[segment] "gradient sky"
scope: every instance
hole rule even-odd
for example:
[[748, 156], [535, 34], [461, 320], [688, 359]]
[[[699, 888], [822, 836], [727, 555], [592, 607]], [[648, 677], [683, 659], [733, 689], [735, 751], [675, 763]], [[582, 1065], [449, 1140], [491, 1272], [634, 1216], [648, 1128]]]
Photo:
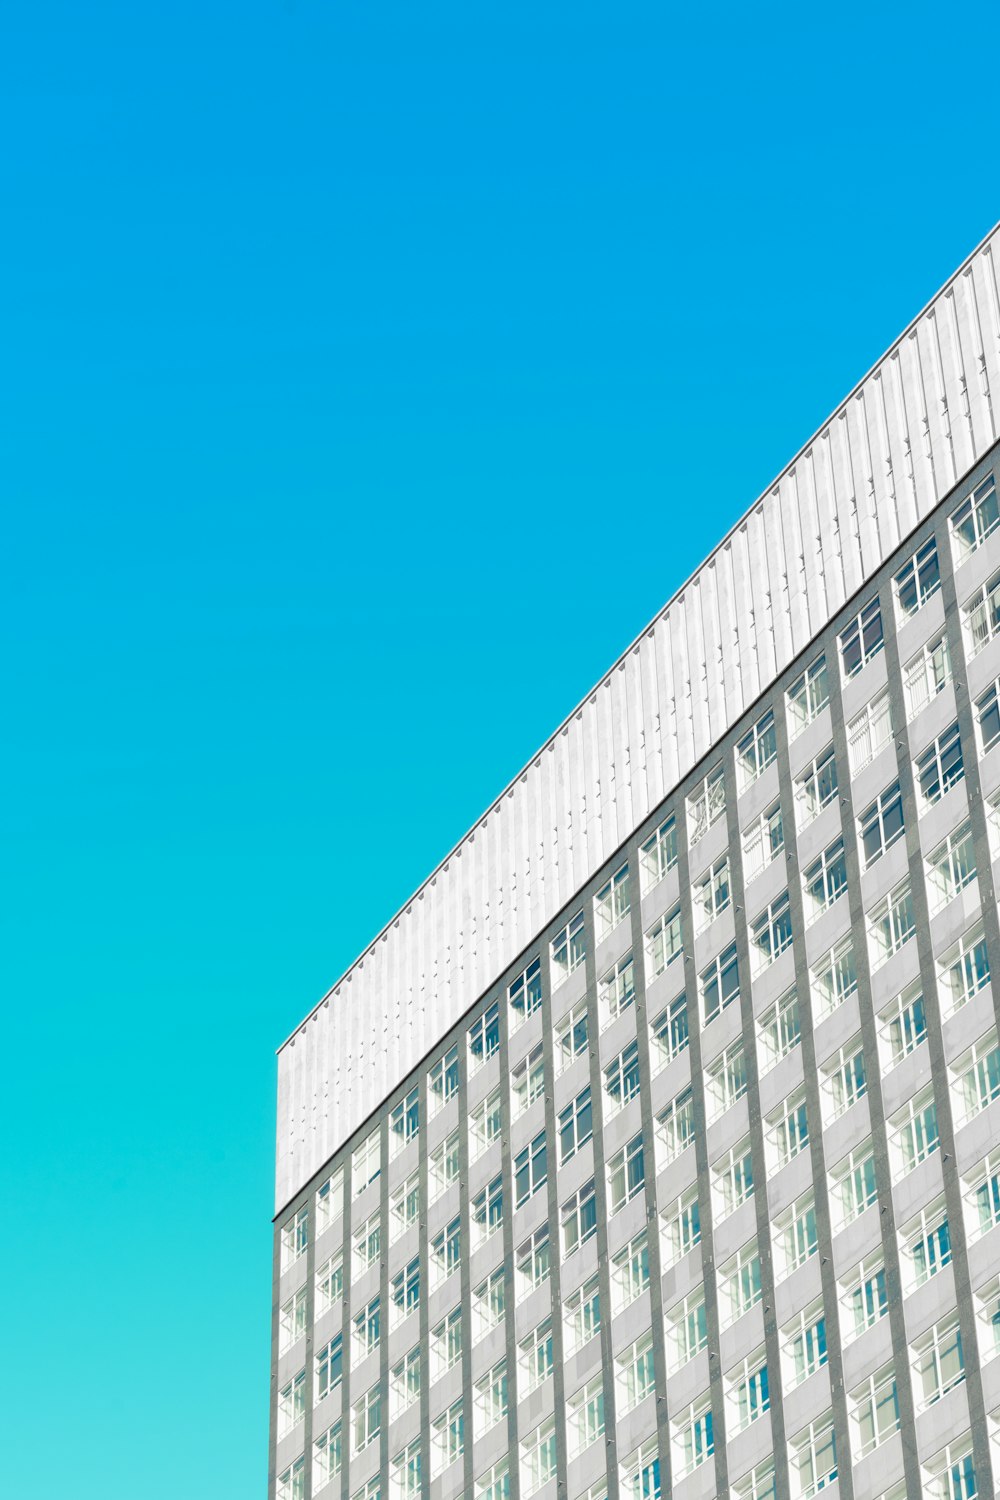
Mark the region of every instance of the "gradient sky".
[[0, 327], [2, 331], [4, 824], [2, 1178], [6, 1348], [0, 1364], [4, 1493], [33, 1500], [263, 1500], [266, 1478], [275, 1047], [1000, 216], [995, 90], [981, 61], [997, 55], [995, 5], [967, 5], [954, 27], [937, 5], [746, 6], [270, 0], [65, 4], [7, 6], [0, 41]]

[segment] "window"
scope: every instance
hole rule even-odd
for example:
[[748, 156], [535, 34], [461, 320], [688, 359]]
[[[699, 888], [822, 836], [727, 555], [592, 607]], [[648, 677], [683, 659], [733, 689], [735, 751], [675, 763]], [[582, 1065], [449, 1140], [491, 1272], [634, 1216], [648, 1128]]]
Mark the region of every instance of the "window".
[[813, 1194], [809, 1192], [798, 1199], [774, 1223], [774, 1259], [776, 1279], [789, 1275], [816, 1253], [818, 1245]]
[[499, 1010], [499, 1002], [494, 1001], [469, 1029], [468, 1035], [470, 1066], [473, 1071], [477, 1071], [484, 1063], [498, 1052], [500, 1043]]
[[739, 976], [736, 944], [732, 943], [701, 973], [700, 986], [704, 1024], [708, 1025], [728, 1005], [739, 998]]
[[894, 589], [898, 613], [903, 619], [913, 616], [940, 588], [940, 573], [936, 542], [933, 536], [914, 553], [894, 576]]
[[838, 838], [824, 850], [821, 856], [806, 868], [803, 878], [807, 921], [830, 907], [846, 888], [847, 883], [845, 850], [843, 838]]
[[884, 1261], [881, 1253], [874, 1253], [840, 1279], [841, 1331], [845, 1341], [853, 1340], [885, 1316], [889, 1305]]
[[950, 661], [946, 635], [942, 634], [924, 646], [921, 650], [904, 668], [904, 692], [908, 719], [912, 720], [919, 712], [941, 692], [951, 679]]
[[939, 1148], [938, 1124], [933, 1089], [929, 1088], [908, 1102], [905, 1108], [894, 1117], [891, 1123], [891, 1136], [895, 1165], [894, 1180], [900, 1180]]
[[671, 815], [640, 848], [640, 865], [642, 889], [646, 892], [661, 879], [677, 864], [677, 836], [675, 820]]
[[459, 1049], [456, 1043], [446, 1053], [428, 1072], [429, 1103], [431, 1111], [435, 1113], [457, 1094], [459, 1086]]
[[872, 761], [891, 737], [892, 731], [888, 690], [883, 690], [872, 699], [859, 714], [848, 724], [848, 748], [851, 773], [855, 775]]
[[332, 1426], [313, 1442], [313, 1491], [318, 1491], [341, 1472], [342, 1460], [341, 1426], [339, 1422]]
[[790, 738], [794, 737], [816, 718], [829, 701], [828, 673], [825, 655], [819, 655], [793, 683], [786, 693]]
[[976, 863], [971, 824], [966, 819], [934, 850], [927, 862], [927, 874], [931, 913], [936, 913], [976, 878]]
[[566, 1419], [569, 1455], [571, 1459], [578, 1457], [584, 1450], [603, 1436], [605, 1428], [603, 1382], [601, 1374], [596, 1376], [584, 1387], [568, 1399], [566, 1406]]
[[770, 965], [792, 944], [793, 931], [788, 892], [785, 891], [766, 907], [750, 926], [750, 938], [758, 971]]
[[915, 933], [915, 920], [909, 879], [903, 879], [868, 915], [869, 943], [873, 968], [878, 968], [903, 947]]
[[833, 1228], [835, 1232], [844, 1228], [877, 1202], [878, 1192], [875, 1162], [870, 1138], [856, 1147], [833, 1168], [830, 1179]]
[[299, 1457], [286, 1469], [279, 1475], [276, 1484], [276, 1500], [304, 1500], [305, 1494], [305, 1457]]
[[645, 949], [646, 963], [649, 979], [653, 979], [663, 972], [682, 952], [682, 940], [680, 907], [676, 906], [672, 911], [661, 916], [645, 936]]
[[393, 1243], [416, 1224], [419, 1220], [420, 1200], [419, 1171], [413, 1173], [397, 1187], [393, 1189], [390, 1195], [390, 1238]]
[[842, 1115], [868, 1091], [863, 1050], [860, 1035], [856, 1035], [840, 1047], [834, 1056], [827, 1060], [822, 1066], [821, 1092], [824, 1120], [824, 1124], [828, 1124]]
[[515, 1117], [519, 1117], [539, 1098], [544, 1094], [545, 1083], [544, 1054], [542, 1044], [538, 1044], [512, 1071], [511, 1076], [513, 1107]]
[[477, 1340], [502, 1323], [505, 1312], [505, 1273], [502, 1265], [495, 1270], [472, 1293], [473, 1339]]
[[700, 931], [730, 905], [729, 857], [725, 855], [712, 865], [707, 873], [693, 888], [693, 899], [696, 916], [696, 925]]
[[436, 1475], [440, 1473], [464, 1453], [464, 1421], [463, 1404], [461, 1397], [431, 1422], [431, 1438], [430, 1442], [432, 1465], [432, 1472]]
[[664, 1269], [674, 1264], [700, 1243], [700, 1212], [697, 1188], [688, 1191], [663, 1211], [663, 1222], [661, 1244]]
[[965, 1177], [965, 1193], [968, 1215], [969, 1241], [976, 1240], [1000, 1223], [1000, 1152], [996, 1152]]
[[675, 1373], [706, 1347], [708, 1341], [707, 1322], [704, 1289], [698, 1287], [666, 1314], [666, 1344], [668, 1373]]
[[980, 1326], [978, 1337], [980, 1358], [984, 1364], [1000, 1355], [1000, 1278], [994, 1276], [975, 1293], [975, 1305], [977, 1320]]
[[553, 1372], [553, 1344], [551, 1318], [546, 1318], [540, 1325], [519, 1342], [518, 1364], [524, 1381], [524, 1390], [529, 1392], [535, 1389]]
[[279, 1353], [283, 1354], [305, 1333], [307, 1325], [307, 1305], [305, 1288], [301, 1288], [281, 1306], [279, 1316]]
[[650, 1275], [647, 1233], [644, 1229], [611, 1258], [611, 1284], [616, 1310], [620, 1310], [638, 1298], [649, 1285]]
[[630, 911], [630, 888], [628, 863], [625, 863], [598, 892], [594, 899], [597, 940], [601, 942]]
[[352, 1365], [355, 1365], [378, 1348], [380, 1341], [380, 1299], [377, 1295], [353, 1318], [353, 1350]]
[[962, 613], [967, 655], [972, 660], [1000, 631], [1000, 572], [978, 588], [974, 594], [963, 607]]
[[993, 478], [990, 474], [951, 514], [950, 523], [957, 562], [961, 562], [981, 545], [997, 526], [1000, 516]]
[[904, 832], [904, 819], [900, 783], [897, 779], [881, 792], [878, 797], [862, 814], [858, 821], [858, 835], [863, 868], [869, 869]]
[[619, 960], [600, 982], [598, 996], [603, 1025], [609, 1025], [620, 1016], [632, 1005], [634, 998], [634, 967], [632, 954], [630, 951], [626, 956]]
[[575, 1060], [586, 1053], [588, 1042], [588, 1017], [586, 1000], [573, 1007], [566, 1018], [557, 1025], [555, 1032], [555, 1054], [557, 1069], [561, 1071], [572, 1064]]
[[390, 1420], [395, 1419], [419, 1399], [421, 1381], [420, 1376], [421, 1367], [419, 1347], [415, 1347], [390, 1370]]
[[996, 679], [990, 686], [976, 701], [975, 712], [981, 750], [984, 755], [1000, 740], [1000, 679]]
[[713, 1418], [710, 1397], [706, 1396], [690, 1406], [677, 1418], [671, 1422], [671, 1434], [674, 1480], [681, 1479], [705, 1462], [714, 1452]]
[[720, 762], [687, 798], [689, 832], [689, 843], [693, 844], [704, 835], [725, 811], [724, 769]]
[[429, 1153], [429, 1198], [432, 1203], [458, 1179], [460, 1168], [460, 1139], [457, 1129], [439, 1146]]
[[922, 1468], [925, 1478], [923, 1493], [925, 1500], [975, 1500], [979, 1492], [970, 1437], [966, 1433], [962, 1438], [952, 1443]]
[[733, 1500], [775, 1500], [776, 1495], [774, 1459], [766, 1459], [732, 1486]]
[[609, 1212], [614, 1214], [643, 1188], [644, 1180], [644, 1152], [641, 1134], [636, 1136], [623, 1148], [609, 1158], [608, 1166]]
[[902, 1229], [899, 1236], [905, 1291], [911, 1292], [924, 1284], [951, 1262], [952, 1256], [949, 1226], [945, 1201], [943, 1196], [929, 1204]]
[[653, 1338], [651, 1333], [647, 1333], [617, 1356], [615, 1361], [617, 1401], [616, 1415], [623, 1415], [632, 1410], [648, 1395], [652, 1394], [655, 1388]]
[[417, 1137], [419, 1130], [419, 1091], [414, 1087], [406, 1096], [390, 1113], [390, 1144], [391, 1154], [395, 1155], [408, 1144]]
[[983, 926], [977, 922], [959, 941], [938, 960], [938, 972], [944, 1013], [949, 1016], [966, 1003], [990, 981], [990, 967]]
[[827, 1364], [828, 1356], [824, 1306], [821, 1297], [801, 1311], [781, 1332], [781, 1353], [786, 1391], [793, 1389], [817, 1370]]
[[559, 1157], [561, 1165], [570, 1160], [582, 1146], [592, 1138], [593, 1130], [593, 1113], [590, 1087], [586, 1086], [572, 1102], [561, 1111], [558, 1117]]
[[640, 1087], [639, 1063], [637, 1042], [632, 1041], [604, 1068], [604, 1088], [612, 1109], [617, 1110], [638, 1095]]
[[863, 1459], [882, 1442], [898, 1430], [900, 1423], [898, 1398], [894, 1367], [890, 1364], [871, 1375], [860, 1385], [850, 1392], [848, 1399], [852, 1449], [856, 1459]]
[[477, 1243], [481, 1243], [502, 1227], [503, 1217], [503, 1178], [499, 1174], [473, 1198], [471, 1208], [473, 1233]]
[[507, 1361], [503, 1359], [475, 1383], [472, 1393], [472, 1405], [475, 1411], [475, 1433], [477, 1437], [493, 1428], [507, 1416]]
[[338, 1334], [319, 1350], [315, 1357], [315, 1380], [317, 1401], [323, 1399], [341, 1384], [343, 1369], [342, 1335]]
[[766, 1124], [766, 1141], [772, 1170], [780, 1170], [809, 1145], [809, 1131], [804, 1089], [800, 1089], [784, 1100], [777, 1110], [769, 1115]]
[[[442, 1230], [432, 1237], [430, 1243], [430, 1250], [433, 1263], [432, 1270], [436, 1271], [435, 1281], [442, 1279], [459, 1267], [461, 1259], [461, 1217], [456, 1217]], [[417, 1305], [416, 1300], [412, 1300], [406, 1303], [406, 1312]]]
[[776, 802], [742, 833], [744, 880], [749, 881], [762, 872], [784, 848], [783, 828], [780, 802]]
[[965, 1380], [965, 1370], [962, 1340], [957, 1316], [938, 1323], [912, 1345], [913, 1357], [914, 1395], [918, 1413], [933, 1405], [955, 1386]]
[[353, 1242], [355, 1275], [360, 1275], [379, 1263], [381, 1251], [381, 1234], [379, 1213], [375, 1213], [368, 1218], [354, 1234]]
[[770, 1409], [768, 1370], [764, 1349], [760, 1349], [749, 1356], [726, 1376], [726, 1394], [728, 1411], [727, 1430], [736, 1433], [742, 1431]]
[[[419, 1257], [415, 1257], [390, 1281], [390, 1295], [395, 1317], [400, 1320], [419, 1307], [420, 1293], [420, 1268]], [[441, 1248], [439, 1264], [446, 1258], [448, 1243], [448, 1230], [438, 1236], [434, 1248], [437, 1259], [437, 1248]], [[455, 1221], [454, 1230], [456, 1252], [459, 1227], [459, 1221]]]
[[658, 1149], [658, 1169], [662, 1170], [695, 1140], [694, 1102], [692, 1089], [688, 1087], [667, 1104], [656, 1118], [656, 1137]]
[[545, 1130], [535, 1136], [531, 1143], [515, 1156], [514, 1167], [515, 1206], [520, 1207], [547, 1182], [547, 1160]]
[[381, 1430], [381, 1388], [377, 1385], [368, 1390], [352, 1407], [352, 1424], [353, 1432], [352, 1451], [356, 1454], [362, 1451], [377, 1438]]
[[563, 1203], [561, 1213], [563, 1253], [568, 1256], [596, 1231], [596, 1200], [594, 1182], [592, 1178], [569, 1199]]
[[343, 1168], [338, 1168], [318, 1189], [316, 1195], [316, 1232], [318, 1236], [337, 1218], [341, 1215], [343, 1208]]
[[421, 1494], [421, 1451], [419, 1439], [415, 1439], [390, 1461], [390, 1500], [414, 1500]]
[[[660, 1464], [657, 1443], [653, 1440], [644, 1444], [622, 1464], [620, 1471], [621, 1482], [620, 1491], [623, 1500], [661, 1500]], [[588, 1493], [588, 1500], [601, 1500], [600, 1493], [590, 1497]]]
[[760, 1300], [762, 1295], [761, 1270], [757, 1242], [754, 1238], [746, 1244], [719, 1269], [719, 1301], [720, 1321], [723, 1327], [728, 1327]]
[[522, 1493], [526, 1498], [540, 1489], [556, 1473], [556, 1431], [554, 1418], [550, 1418], [531, 1433], [521, 1442], [520, 1451]]
[[813, 1422], [794, 1437], [788, 1445], [792, 1500], [810, 1500], [836, 1480], [838, 1471], [832, 1415], [828, 1413]]
[[964, 762], [958, 724], [956, 723], [941, 734], [917, 759], [914, 764], [915, 777], [919, 794], [925, 807], [935, 805], [944, 794], [964, 776]]
[[566, 1352], [573, 1354], [598, 1333], [601, 1325], [599, 1289], [599, 1277], [595, 1275], [590, 1278], [574, 1293], [566, 1299], [564, 1306], [565, 1336]]
[[304, 1419], [305, 1411], [305, 1369], [299, 1372], [279, 1390], [277, 1409], [277, 1422], [278, 1438], [283, 1437], [296, 1425]]
[[773, 710], [768, 710], [756, 724], [738, 742], [736, 748], [736, 761], [743, 790], [753, 783], [776, 758], [776, 734]]
[[552, 981], [554, 989], [583, 963], [585, 955], [584, 915], [582, 911], [576, 914], [557, 935], [551, 942]]
[[541, 966], [540, 959], [536, 957], [508, 988], [508, 996], [512, 1026], [516, 1027], [541, 1007], [542, 1001]]
[[686, 994], [681, 994], [675, 998], [653, 1022], [651, 1030], [652, 1050], [651, 1064], [654, 1071], [681, 1054], [688, 1045], [689, 1035]]
[[888, 1071], [926, 1040], [927, 1030], [925, 1009], [921, 986], [917, 981], [905, 989], [879, 1017], [879, 1040], [883, 1069]]
[[505, 1457], [476, 1481], [475, 1500], [510, 1500], [510, 1478], [508, 1461]]
[[821, 957], [811, 970], [812, 991], [818, 1020], [824, 1019], [857, 990], [857, 975], [852, 940], [847, 936]]
[[470, 1130], [470, 1154], [473, 1161], [478, 1159], [495, 1143], [500, 1142], [502, 1130], [502, 1098], [499, 1086], [479, 1105], [470, 1112], [469, 1126]]
[[955, 1119], [958, 1126], [970, 1121], [1000, 1095], [1000, 1050], [995, 1029], [991, 1030], [982, 1037], [952, 1065], [953, 1089], [955, 1100]]
[[547, 1223], [534, 1232], [518, 1249], [515, 1260], [518, 1298], [522, 1298], [541, 1285], [548, 1278], [550, 1269], [550, 1243]]
[[877, 597], [871, 600], [840, 634], [839, 641], [844, 679], [851, 679], [883, 648], [883, 628], [879, 601]]
[[291, 1221], [282, 1226], [281, 1235], [281, 1267], [284, 1272], [307, 1251], [308, 1240], [308, 1205], [303, 1205], [295, 1214]]
[[745, 1137], [714, 1163], [712, 1167], [713, 1186], [718, 1206], [718, 1217], [723, 1217], [733, 1212], [753, 1194], [754, 1188], [751, 1150], [749, 1137]]
[[461, 1360], [463, 1347], [462, 1334], [461, 1307], [456, 1307], [432, 1330], [430, 1344], [431, 1379], [437, 1379]]
[[381, 1144], [379, 1132], [376, 1128], [354, 1151], [352, 1157], [352, 1171], [353, 1195], [356, 1199], [365, 1189], [379, 1178], [381, 1169]]
[[799, 1005], [796, 990], [790, 989], [768, 1010], [762, 1015], [758, 1023], [758, 1037], [760, 1056], [760, 1070], [763, 1074], [801, 1043]]
[[794, 788], [797, 822], [800, 829], [805, 827], [828, 805], [834, 800], [838, 789], [838, 778], [834, 749], [832, 745], [812, 760], [806, 768], [795, 780]]
[[725, 1111], [746, 1094], [747, 1086], [746, 1057], [741, 1040], [729, 1046], [706, 1070], [706, 1109], [709, 1122], [719, 1118]]

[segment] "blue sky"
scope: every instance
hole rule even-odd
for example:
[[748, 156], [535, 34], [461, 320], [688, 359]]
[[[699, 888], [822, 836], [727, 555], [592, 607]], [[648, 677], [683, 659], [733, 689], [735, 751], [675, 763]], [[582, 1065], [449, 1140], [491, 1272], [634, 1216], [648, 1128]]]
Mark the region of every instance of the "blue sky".
[[3, 366], [5, 825], [3, 924], [6, 1065], [1, 1107], [7, 1354], [0, 1366], [6, 1492], [41, 1499], [241, 1500], [265, 1494], [275, 1047], [998, 218], [995, 97], [974, 65], [998, 43], [993, 7], [972, 5], [953, 29], [931, 5], [706, 7], [299, 0], [34, 4], [6, 14], [0, 60]]

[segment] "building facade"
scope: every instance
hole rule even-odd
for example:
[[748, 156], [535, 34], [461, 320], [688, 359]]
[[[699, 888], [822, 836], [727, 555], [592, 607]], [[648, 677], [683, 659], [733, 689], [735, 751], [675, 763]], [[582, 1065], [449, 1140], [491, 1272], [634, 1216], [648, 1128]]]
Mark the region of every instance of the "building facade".
[[[1000, 848], [1000, 458], [991, 391], [1000, 391], [1000, 327], [991, 235], [588, 700], [454, 853], [281, 1050], [274, 1266], [271, 1491], [276, 1500], [528, 1500], [750, 1497], [968, 1500], [1000, 1491], [1000, 990], [1000, 928], [994, 870]], [[502, 959], [485, 983], [481, 949]]]

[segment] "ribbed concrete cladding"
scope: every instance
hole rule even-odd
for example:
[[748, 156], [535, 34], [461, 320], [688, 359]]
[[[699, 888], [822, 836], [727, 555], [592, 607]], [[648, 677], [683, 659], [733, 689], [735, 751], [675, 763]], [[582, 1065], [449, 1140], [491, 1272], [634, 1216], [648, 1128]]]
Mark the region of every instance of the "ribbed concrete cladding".
[[281, 1500], [475, 1496], [479, 1500], [653, 1500], [654, 1496], [806, 1499], [821, 1490], [853, 1500], [972, 1500], [1000, 1484], [1000, 999], [990, 979], [1000, 961], [996, 878], [1000, 836], [1000, 514], [991, 478], [995, 447], [755, 705], [593, 875], [281, 1215], [276, 1228], [273, 1493]]
[[[997, 440], [994, 410], [1000, 391], [1000, 318], [993, 232], [632, 647], [286, 1044], [279, 1055], [276, 1205], [281, 1208], [463, 1014], [530, 941], [875, 571], [896, 546]], [[707, 472], [706, 483], [725, 482]]]

